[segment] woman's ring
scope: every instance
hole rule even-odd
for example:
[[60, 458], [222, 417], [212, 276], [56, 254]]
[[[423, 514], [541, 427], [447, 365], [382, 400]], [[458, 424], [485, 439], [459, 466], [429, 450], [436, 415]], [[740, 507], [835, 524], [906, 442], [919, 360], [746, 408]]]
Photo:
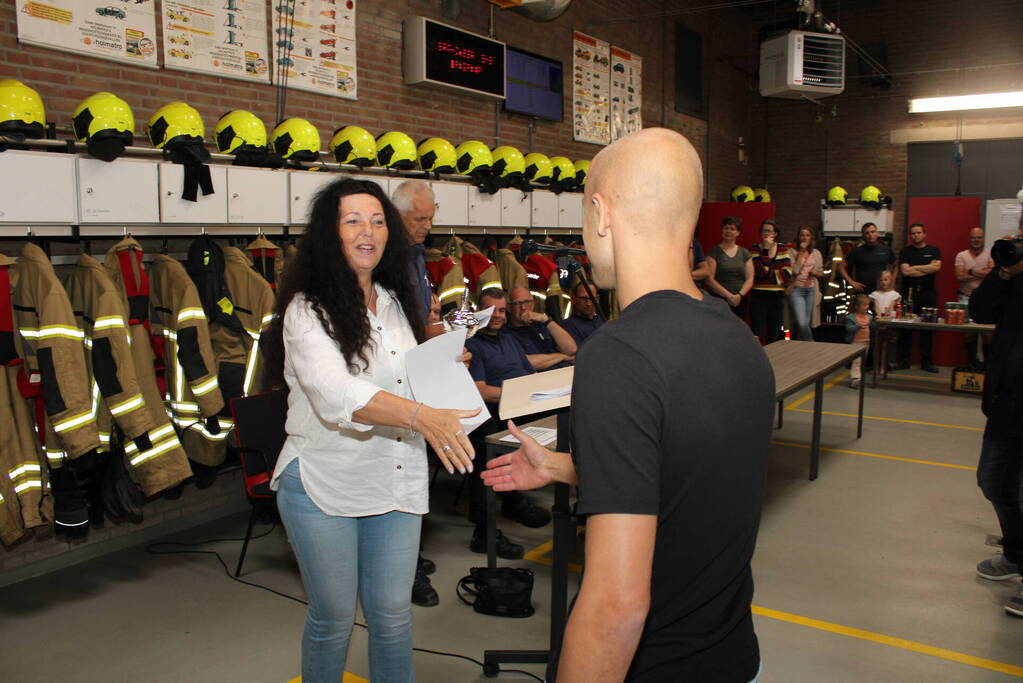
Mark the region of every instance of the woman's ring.
[[464, 434], [464, 430], [458, 430], [452, 435], [457, 437], [458, 436]]
[[447, 451], [451, 450], [451, 446], [446, 444], [442, 446], [442, 450]]

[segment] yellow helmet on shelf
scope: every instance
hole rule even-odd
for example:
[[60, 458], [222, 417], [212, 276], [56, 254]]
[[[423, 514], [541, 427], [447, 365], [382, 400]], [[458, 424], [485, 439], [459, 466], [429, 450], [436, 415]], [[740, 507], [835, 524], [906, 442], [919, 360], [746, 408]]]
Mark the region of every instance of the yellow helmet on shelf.
[[83, 99], [73, 111], [71, 123], [77, 141], [86, 143], [89, 154], [105, 161], [111, 161], [120, 156], [126, 146], [131, 145], [134, 137], [135, 125], [134, 115], [129, 105], [124, 100], [109, 92], [98, 92]]
[[512, 146], [499, 146], [492, 151], [492, 169], [499, 177], [506, 178], [517, 178], [522, 176], [525, 171], [525, 158], [519, 150]]
[[376, 142], [373, 136], [365, 129], [358, 126], [350, 125], [336, 129], [328, 147], [338, 163], [355, 165], [362, 168], [374, 165], [377, 153]]
[[456, 151], [454, 146], [446, 139], [435, 137], [430, 137], [421, 141], [416, 148], [416, 153], [419, 166], [423, 171], [439, 173], [455, 173]]
[[404, 133], [397, 131], [390, 131], [383, 134], [376, 139], [376, 156], [379, 165], [385, 168], [395, 168], [401, 170], [408, 170], [415, 167], [417, 160], [417, 153], [416, 146], [411, 137]]
[[243, 110], [233, 110], [222, 115], [215, 126], [215, 140], [218, 151], [227, 154], [232, 154], [242, 151], [260, 151], [265, 150], [267, 143], [267, 135], [265, 126], [261, 120], [249, 111]]
[[34, 89], [15, 79], [1, 79], [0, 84], [0, 134], [29, 138], [44, 138], [46, 125], [45, 110], [41, 97]]
[[298, 161], [318, 161], [321, 142], [318, 130], [307, 120], [300, 118], [289, 118], [279, 123], [274, 129], [270, 138], [270, 147], [284, 159]]
[[467, 175], [475, 171], [481, 172], [491, 170], [493, 166], [493, 157], [490, 150], [484, 143], [474, 140], [462, 142], [456, 149], [456, 169], [460, 174]]
[[528, 180], [538, 183], [550, 183], [553, 176], [553, 166], [550, 159], [545, 155], [541, 153], [531, 153], [526, 155], [525, 160], [526, 165], [525, 176]]
[[183, 102], [171, 102], [160, 107], [149, 119], [146, 126], [146, 133], [153, 146], [160, 149], [182, 142], [204, 142], [205, 128], [201, 115], [194, 108]]

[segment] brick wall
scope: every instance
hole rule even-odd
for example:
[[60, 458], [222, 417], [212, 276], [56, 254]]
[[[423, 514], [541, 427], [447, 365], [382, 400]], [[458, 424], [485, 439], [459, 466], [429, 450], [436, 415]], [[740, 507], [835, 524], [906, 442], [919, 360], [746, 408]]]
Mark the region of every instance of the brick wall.
[[[749, 80], [720, 61], [721, 56], [737, 51], [748, 54], [755, 48], [750, 18], [732, 11], [688, 15], [679, 19], [705, 35], [707, 78], [719, 78], [723, 87], [709, 88], [708, 111], [713, 133], [708, 144], [708, 121], [674, 113], [673, 20], [653, 17], [668, 4], [657, 0], [580, 0], [556, 21], [540, 23], [510, 12], [494, 12], [495, 37], [512, 45], [562, 60], [569, 75], [572, 67], [571, 30], [578, 29], [642, 55], [644, 62], [643, 106], [645, 126], [666, 125], [688, 135], [705, 160], [710, 159], [710, 194], [714, 199], [748, 172], [737, 163], [736, 139], [748, 134]], [[510, 144], [528, 152], [528, 119], [495, 111], [495, 105], [473, 96], [403, 84], [401, 70], [401, 19], [417, 13], [486, 35], [491, 14], [490, 4], [482, 0], [461, 3], [461, 15], [453, 22], [442, 18], [437, 0], [382, 0], [361, 4], [357, 15], [359, 98], [356, 102], [297, 91], [289, 91], [287, 115], [307, 118], [319, 128], [325, 146], [334, 128], [353, 122], [376, 134], [391, 129], [406, 131], [416, 140], [435, 135], [458, 142], [475, 138], [492, 145]], [[127, 100], [135, 112], [137, 134], [142, 135], [148, 115], [166, 102], [179, 99], [196, 107], [206, 120], [208, 137], [218, 116], [232, 108], [248, 108], [272, 126], [275, 116], [275, 91], [272, 86], [167, 70], [154, 71], [17, 43], [14, 3], [0, 3], [0, 77], [19, 78], [41, 92], [50, 121], [68, 128], [71, 111], [83, 97], [100, 90], [110, 90]], [[600, 147], [572, 141], [570, 92], [565, 97], [565, 122], [537, 122], [532, 149], [575, 159], [591, 158]], [[628, 17], [643, 17], [637, 21], [617, 22]], [[495, 115], [501, 123], [498, 139]]]
[[[839, 184], [856, 197], [863, 186], [873, 183], [892, 196], [897, 245], [905, 241], [907, 143], [892, 141], [892, 131], [899, 131], [898, 139], [930, 132], [937, 139], [953, 139], [960, 119], [967, 138], [982, 127], [984, 136], [1016, 137], [1023, 120], [1022, 111], [957, 113], [908, 114], [909, 98], [1023, 90], [1023, 12], [1017, 0], [988, 0], [981, 3], [965, 4], [948, 0], [908, 0], [898, 3], [870, 0], [838, 6], [836, 2], [825, 2], [823, 9], [858, 45], [885, 42], [893, 84], [891, 90], [880, 90], [850, 78], [843, 94], [821, 100], [820, 105], [805, 101], [757, 98], [752, 109], [753, 141], [751, 146], [753, 175], [757, 185], [766, 184], [778, 205], [778, 219], [788, 237], [800, 223], [820, 226], [818, 203], [829, 187]], [[855, 55], [849, 53], [848, 75], [856, 75]]]

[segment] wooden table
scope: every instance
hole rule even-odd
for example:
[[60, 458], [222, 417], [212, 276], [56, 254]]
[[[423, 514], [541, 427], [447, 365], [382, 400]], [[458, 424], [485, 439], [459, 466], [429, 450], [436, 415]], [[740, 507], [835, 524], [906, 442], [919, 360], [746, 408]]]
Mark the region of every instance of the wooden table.
[[879, 368], [883, 367], [887, 360], [887, 335], [889, 330], [913, 330], [934, 332], [938, 331], [962, 333], [994, 333], [995, 325], [973, 323], [955, 324], [922, 322], [916, 319], [897, 319], [893, 320], [883, 319], [876, 319], [875, 324], [877, 336], [873, 351], [873, 366], [872, 386], [876, 387], [879, 374]]
[[[778, 428], [782, 427], [783, 399], [807, 386], [814, 384], [814, 404], [809, 479], [814, 480], [818, 477], [824, 377], [859, 355], [865, 362], [867, 350], [858, 345], [781, 340], [764, 347], [775, 376], [776, 400], [778, 404]], [[862, 435], [864, 397], [864, 383], [861, 378], [859, 386], [859, 401], [857, 431], [857, 439]]]

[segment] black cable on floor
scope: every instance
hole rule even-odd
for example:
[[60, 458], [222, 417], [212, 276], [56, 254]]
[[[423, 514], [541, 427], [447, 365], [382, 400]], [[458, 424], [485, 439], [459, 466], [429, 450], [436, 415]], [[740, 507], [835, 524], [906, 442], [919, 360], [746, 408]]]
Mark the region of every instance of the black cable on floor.
[[[245, 538], [226, 538], [224, 539], [209, 539], [192, 543], [168, 541], [155, 542], [145, 546], [145, 553], [156, 555], [191, 554], [210, 555], [216, 557], [228, 578], [239, 583], [266, 591], [273, 594], [304, 605], [309, 605], [306, 600], [281, 592], [264, 585], [244, 580], [234, 576], [218, 551], [189, 549], [213, 543], [228, 542], [242, 542]], [[413, 647], [414, 652], [461, 659], [472, 663], [482, 668], [484, 663], [473, 658], [460, 654], [423, 648]], [[543, 683], [543, 679], [527, 671], [510, 669], [502, 669], [501, 673], [516, 673], [524, 675]], [[277, 525], [274, 521], [268, 530], [257, 536], [250, 537], [250, 541], [265, 537], [274, 531]], [[163, 546], [179, 546], [185, 549], [171, 550], [158, 550]], [[366, 625], [355, 621], [354, 625], [363, 629], [367, 629]]]

